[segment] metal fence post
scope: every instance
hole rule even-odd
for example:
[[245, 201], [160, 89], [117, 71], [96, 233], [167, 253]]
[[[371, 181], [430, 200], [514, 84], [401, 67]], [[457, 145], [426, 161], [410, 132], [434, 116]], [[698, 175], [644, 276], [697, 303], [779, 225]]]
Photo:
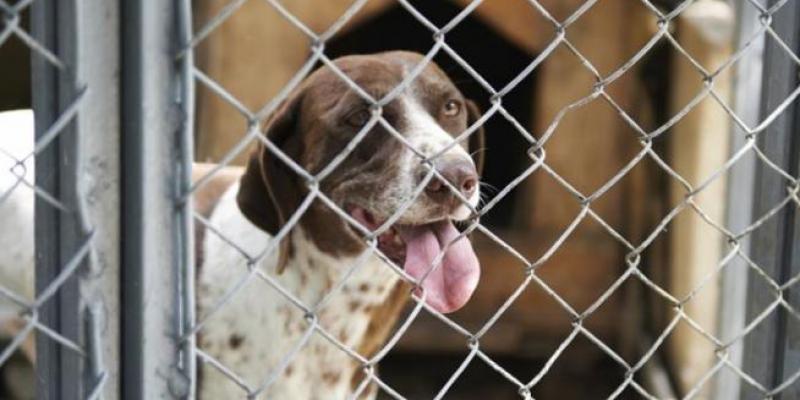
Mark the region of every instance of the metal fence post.
[[122, 35], [123, 147], [123, 247], [123, 360], [124, 399], [191, 398], [193, 375], [191, 351], [178, 352], [187, 343], [181, 336], [186, 322], [192, 316], [191, 291], [191, 260], [192, 248], [191, 221], [187, 219], [188, 204], [178, 201], [188, 182], [191, 141], [186, 140], [188, 114], [184, 111], [185, 93], [190, 90], [181, 78], [182, 64], [176, 57], [179, 47], [179, 1], [125, 1], [122, 7], [123, 31]]
[[117, 2], [94, 0], [77, 1], [41, 0], [32, 5], [31, 15], [32, 37], [41, 47], [32, 46], [33, 103], [36, 131], [36, 188], [56, 199], [60, 207], [56, 207], [40, 193], [36, 198], [36, 295], [31, 317], [37, 327], [37, 391], [40, 398], [76, 399], [104, 397], [113, 398], [118, 394], [119, 304], [119, 104], [118, 54], [119, 26]]
[[[792, 336], [797, 337], [796, 324], [788, 324], [787, 319], [793, 317], [782, 307], [778, 307], [745, 339], [744, 348], [743, 370], [749, 373], [759, 382], [772, 391], [777, 388], [800, 368], [800, 359], [796, 340], [789, 340]], [[779, 285], [784, 285], [800, 272], [798, 257], [800, 253], [800, 220], [794, 207], [787, 207], [779, 212], [775, 218], [753, 233], [751, 257], [756, 264]], [[770, 154], [772, 163], [792, 176], [797, 178], [800, 164], [800, 109], [795, 101], [787, 107], [759, 138], [759, 146], [766, 154]], [[786, 55], [786, 50], [773, 41], [768, 41], [764, 55], [764, 64], [762, 106], [762, 117], [781, 105], [797, 86], [800, 67]], [[756, 168], [754, 208], [754, 215], [762, 215], [788, 194], [785, 178], [775, 172], [772, 166], [761, 163]], [[789, 2], [774, 16], [772, 24], [775, 31], [795, 54], [800, 48], [800, 4]], [[773, 303], [778, 293], [766, 289], [763, 284], [748, 284], [747, 297], [747, 320], [751, 321]], [[797, 308], [797, 290], [782, 286], [779, 293], [785, 301]], [[775, 398], [796, 398], [798, 391], [797, 385], [791, 385], [775, 394]], [[759, 398], [759, 394], [743, 391], [740, 398]], [[770, 0], [770, 6], [778, 3]]]
[[[748, 270], [746, 262], [740, 258], [731, 260], [731, 265], [721, 273], [720, 314], [718, 325], [720, 339], [727, 341], [739, 334], [747, 323], [745, 313], [747, 298], [741, 294], [746, 291], [748, 279]], [[759, 119], [764, 38], [751, 44], [751, 51], [739, 62], [735, 77], [735, 112], [748, 123], [753, 123]], [[753, 222], [754, 179], [756, 162], [753, 158], [743, 158], [738, 163], [737, 167], [731, 170], [728, 182], [727, 206], [726, 217], [728, 227], [734, 231], [741, 231]], [[747, 0], [740, 0], [736, 2], [737, 14], [737, 47], [744, 45], [760, 27], [758, 16], [758, 10], [750, 5]], [[714, 398], [721, 400], [737, 398], [741, 387], [740, 377], [732, 370], [722, 368], [715, 382], [714, 391]], [[731, 154], [735, 152], [746, 144], [746, 134], [739, 126], [734, 124], [731, 130]], [[742, 363], [742, 341], [736, 341], [727, 348], [731, 362], [739, 368]], [[750, 237], [743, 237], [741, 243], [744, 252], [748, 254], [750, 247]]]

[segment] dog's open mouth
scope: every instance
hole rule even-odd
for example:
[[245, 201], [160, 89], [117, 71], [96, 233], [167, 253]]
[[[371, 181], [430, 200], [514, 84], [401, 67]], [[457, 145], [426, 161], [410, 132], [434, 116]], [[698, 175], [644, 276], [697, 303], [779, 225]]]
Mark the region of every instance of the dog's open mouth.
[[[459, 233], [452, 220], [447, 218], [433, 222], [416, 225], [395, 224], [384, 233], [378, 237], [378, 248], [391, 260], [404, 268], [405, 272], [417, 280], [424, 278], [421, 285], [425, 292], [427, 304], [438, 311], [445, 313], [456, 311], [468, 301], [475, 289], [479, 280], [480, 270], [479, 262], [467, 237], [458, 238]], [[377, 220], [371, 212], [359, 207], [350, 207], [350, 215], [369, 230], [377, 229], [384, 221]]]

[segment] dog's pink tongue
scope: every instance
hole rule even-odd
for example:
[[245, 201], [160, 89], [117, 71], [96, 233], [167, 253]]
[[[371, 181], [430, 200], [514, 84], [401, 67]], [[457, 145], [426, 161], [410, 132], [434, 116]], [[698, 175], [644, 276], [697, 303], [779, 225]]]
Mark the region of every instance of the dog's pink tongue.
[[[469, 300], [477, 285], [480, 273], [479, 263], [469, 241], [465, 236], [450, 245], [439, 266], [427, 275], [422, 284], [427, 295], [426, 302], [433, 308], [443, 313], [455, 311], [460, 308]], [[433, 266], [435, 260], [446, 245], [454, 240], [460, 234], [450, 221], [441, 221], [421, 226], [405, 227], [398, 229], [406, 245], [406, 254], [404, 268], [407, 273], [416, 279], [421, 279]]]

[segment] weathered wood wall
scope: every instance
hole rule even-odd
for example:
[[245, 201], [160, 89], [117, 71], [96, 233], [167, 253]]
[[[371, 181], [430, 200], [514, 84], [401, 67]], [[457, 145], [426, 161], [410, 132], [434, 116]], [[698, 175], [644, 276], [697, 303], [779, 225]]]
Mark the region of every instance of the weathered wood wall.
[[[670, 241], [669, 286], [670, 292], [679, 299], [692, 298], [684, 304], [684, 311], [699, 327], [712, 335], [716, 334], [719, 291], [719, 273], [708, 280], [708, 275], [714, 273], [723, 255], [725, 237], [693, 210], [687, 208], [673, 220], [669, 234]], [[669, 141], [670, 164], [692, 187], [696, 187], [711, 177], [730, 158], [729, 139], [731, 119], [722, 107], [709, 95], [688, 113], [671, 131]], [[689, 55], [707, 71], [714, 72], [731, 57], [734, 18], [733, 11], [727, 3], [707, 1], [695, 3], [682, 13], [678, 21], [677, 38]], [[679, 366], [675, 371], [680, 391], [685, 393], [693, 387], [712, 366], [715, 360], [713, 343], [687, 323], [680, 323], [668, 342], [668, 354], [672, 365]], [[673, 66], [674, 87], [671, 99], [671, 113], [676, 114], [704, 89], [703, 76], [687, 58], [676, 54]], [[724, 174], [694, 197], [694, 201], [712, 222], [724, 226], [726, 184]], [[714, 78], [713, 90], [727, 103], [731, 98], [731, 69], [728, 68]], [[677, 181], [673, 179], [670, 189], [671, 204], [677, 204], [687, 196], [687, 190]], [[701, 398], [707, 395], [708, 388], [699, 393]]]

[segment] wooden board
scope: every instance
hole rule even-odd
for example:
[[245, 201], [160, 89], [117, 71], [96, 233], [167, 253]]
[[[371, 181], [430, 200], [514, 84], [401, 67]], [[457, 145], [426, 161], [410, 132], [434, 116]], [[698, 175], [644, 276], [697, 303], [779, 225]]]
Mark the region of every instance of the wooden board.
[[[629, 153], [626, 149], [636, 145], [635, 132], [605, 100], [599, 98], [581, 107], [572, 109], [560, 120], [545, 147], [547, 164], [573, 186], [587, 196], [593, 193], [613, 177], [626, 164]], [[623, 65], [646, 40], [638, 27], [648, 21], [633, 7], [623, 0], [613, 0], [600, 3], [588, 11], [567, 30], [567, 38], [604, 78]], [[561, 44], [541, 66], [535, 113], [536, 122], [533, 132], [540, 138], [555, 121], [565, 107], [591, 94], [596, 80], [579, 58], [565, 46]], [[527, 184], [526, 191], [533, 204], [532, 208], [520, 210], [520, 218], [527, 220], [530, 227], [562, 227], [574, 217], [574, 212], [563, 205], [577, 202], [576, 197], [564, 190], [542, 190], [553, 185], [553, 178], [543, 173], [537, 173]], [[613, 227], [620, 228], [623, 220], [623, 190], [610, 190], [592, 204], [592, 208]], [[604, 90], [622, 109], [631, 110], [637, 83], [635, 66]]]
[[[722, 107], [709, 98], [699, 104], [669, 132], [670, 165], [693, 186], [700, 184], [721, 167], [729, 156], [728, 144], [731, 120]], [[679, 215], [670, 226], [670, 292], [681, 300], [703, 282], [706, 276], [716, 268], [723, 255], [723, 237], [694, 211], [687, 210]], [[698, 63], [711, 71], [731, 56], [733, 10], [724, 2], [698, 2], [686, 9], [678, 20], [677, 39]], [[714, 364], [714, 345], [687, 324], [681, 323], [667, 341], [670, 364], [674, 366], [679, 390], [684, 393], [691, 389]], [[672, 95], [672, 114], [676, 113], [703, 89], [702, 75], [682, 55], [676, 55], [673, 73], [674, 91]], [[685, 313], [710, 334], [715, 334], [718, 305], [718, 282], [715, 277], [685, 306]], [[724, 176], [695, 197], [697, 204], [714, 221], [724, 224], [725, 182]], [[731, 87], [730, 70], [716, 77], [714, 88], [721, 98], [729, 100]], [[672, 203], [676, 204], [686, 196], [686, 190], [674, 180], [669, 190]], [[707, 389], [700, 392], [699, 397], [707, 396]]]

